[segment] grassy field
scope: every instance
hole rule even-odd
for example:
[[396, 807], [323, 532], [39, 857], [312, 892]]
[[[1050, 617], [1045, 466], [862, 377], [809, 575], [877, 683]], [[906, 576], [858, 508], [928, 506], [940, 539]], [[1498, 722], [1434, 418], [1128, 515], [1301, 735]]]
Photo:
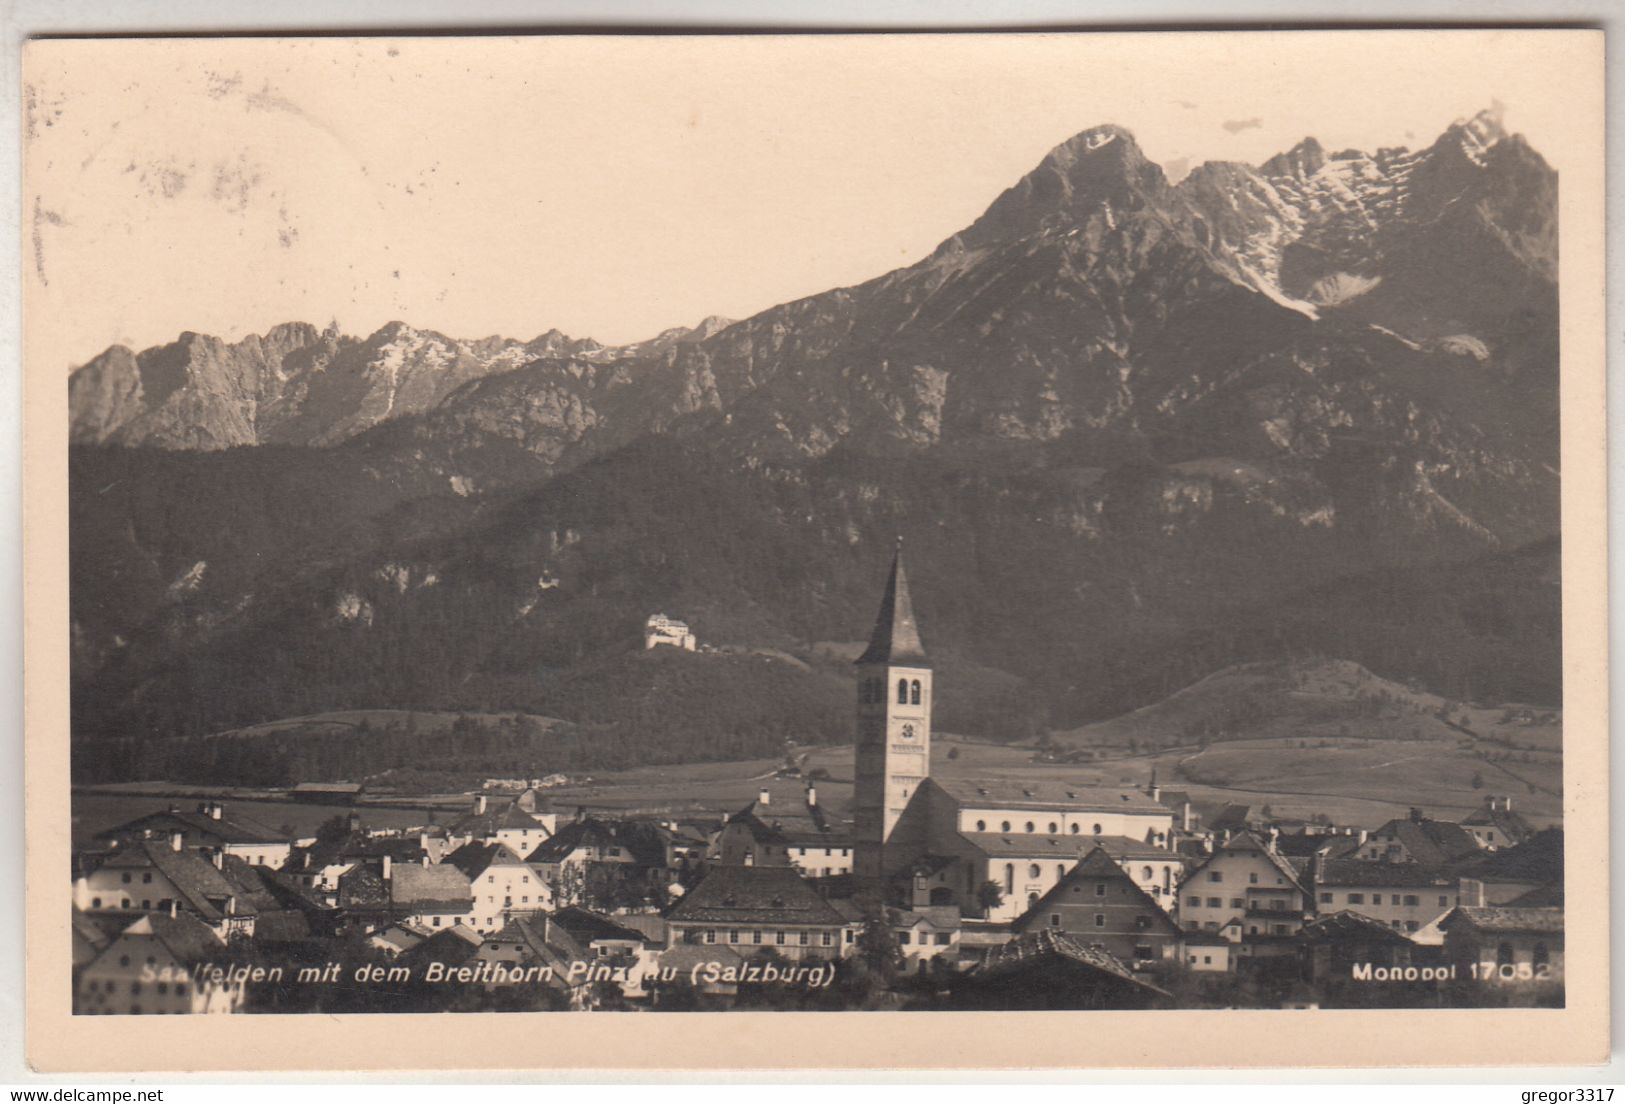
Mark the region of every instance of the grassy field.
[[[1338, 823], [1374, 827], [1417, 806], [1433, 816], [1454, 819], [1480, 806], [1488, 794], [1511, 795], [1516, 809], [1540, 827], [1560, 820], [1562, 809], [1562, 713], [1543, 706], [1460, 704], [1376, 676], [1355, 664], [1338, 660], [1247, 664], [1221, 671], [1143, 710], [1051, 736], [1055, 752], [1086, 757], [1075, 763], [1039, 761], [1038, 748], [937, 733], [931, 772], [938, 777], [1053, 778], [1100, 786], [1146, 786], [1154, 767], [1165, 788], [1189, 791], [1197, 800], [1266, 805], [1278, 816], [1308, 819], [1323, 813]], [[785, 777], [783, 757], [592, 772], [548, 791], [556, 810], [710, 817], [737, 810], [767, 788], [774, 806], [801, 808], [806, 777], [817, 773], [818, 802], [840, 817], [851, 816], [853, 748], [840, 745], [796, 749], [792, 754], [801, 776]], [[168, 804], [167, 794], [220, 791], [155, 783], [110, 794], [74, 794], [75, 839]], [[346, 731], [365, 721], [375, 728], [411, 719], [420, 731], [451, 727], [459, 714], [368, 710], [294, 718], [244, 731]], [[272, 827], [290, 826], [306, 835], [329, 816], [348, 809], [268, 800], [264, 792], [239, 791], [227, 795], [228, 805]], [[416, 809], [364, 808], [369, 825], [408, 825], [455, 816], [466, 797], [439, 794]]]
[[1053, 735], [1057, 746], [1077, 749], [1150, 751], [1165, 747], [1196, 744], [1203, 736], [1215, 741], [1236, 738], [1347, 738], [1419, 741], [1473, 738], [1506, 751], [1560, 753], [1562, 737], [1561, 711], [1550, 707], [1509, 704], [1481, 705], [1456, 702], [1379, 677], [1355, 663], [1336, 659], [1246, 664], [1224, 669], [1156, 703], [1121, 716]]

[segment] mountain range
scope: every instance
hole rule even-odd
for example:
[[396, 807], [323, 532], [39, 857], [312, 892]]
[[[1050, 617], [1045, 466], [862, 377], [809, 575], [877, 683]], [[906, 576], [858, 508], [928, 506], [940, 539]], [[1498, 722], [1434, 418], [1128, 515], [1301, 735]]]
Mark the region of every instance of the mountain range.
[[[640, 686], [640, 622], [660, 609], [690, 621], [702, 640], [800, 661], [813, 696], [845, 692], [817, 657], [866, 633], [886, 550], [904, 534], [927, 644], [958, 680], [944, 682], [944, 723], [1017, 735], [1132, 709], [1231, 662], [1305, 650], [1342, 657], [1453, 696], [1558, 701], [1557, 175], [1490, 111], [1451, 126], [1425, 150], [1327, 151], [1311, 138], [1259, 166], [1209, 162], [1174, 185], [1122, 127], [1098, 126], [1070, 138], [925, 259], [868, 282], [618, 348], [563, 336], [462, 341], [395, 323], [362, 340], [294, 323], [232, 344], [195, 334], [141, 353], [115, 346], [71, 375], [75, 740], [89, 744], [195, 734], [345, 706], [518, 709], [645, 732], [649, 755], [704, 754], [683, 741], [663, 747], [657, 697], [618, 707], [599, 698], [619, 681]], [[761, 741], [809, 734], [802, 716], [750, 720]], [[696, 701], [747, 691], [696, 675]]]

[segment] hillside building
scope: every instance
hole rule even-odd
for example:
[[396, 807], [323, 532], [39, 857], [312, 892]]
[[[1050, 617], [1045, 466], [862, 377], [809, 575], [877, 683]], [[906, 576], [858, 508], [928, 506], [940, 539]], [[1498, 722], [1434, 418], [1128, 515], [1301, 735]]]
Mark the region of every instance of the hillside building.
[[668, 617], [663, 613], [657, 613], [650, 616], [646, 622], [644, 636], [646, 650], [664, 645], [678, 648], [685, 651], [694, 651], [696, 647], [696, 639], [686, 623]]

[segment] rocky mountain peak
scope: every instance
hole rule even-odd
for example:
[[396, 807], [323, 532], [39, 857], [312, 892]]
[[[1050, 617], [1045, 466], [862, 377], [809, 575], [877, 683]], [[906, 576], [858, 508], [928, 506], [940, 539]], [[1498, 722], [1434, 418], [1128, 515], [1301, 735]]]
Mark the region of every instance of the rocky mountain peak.
[[1264, 163], [1259, 169], [1267, 177], [1291, 177], [1301, 180], [1312, 176], [1324, 166], [1327, 159], [1325, 151], [1317, 139], [1306, 137], [1286, 152], [1277, 155]]
[[1019, 239], [1041, 231], [1081, 222], [1109, 207], [1116, 214], [1162, 203], [1170, 190], [1162, 168], [1147, 160], [1129, 130], [1112, 124], [1086, 129], [1052, 149], [1035, 169], [1002, 194], [972, 226], [957, 236], [964, 247], [974, 249], [1003, 240]]

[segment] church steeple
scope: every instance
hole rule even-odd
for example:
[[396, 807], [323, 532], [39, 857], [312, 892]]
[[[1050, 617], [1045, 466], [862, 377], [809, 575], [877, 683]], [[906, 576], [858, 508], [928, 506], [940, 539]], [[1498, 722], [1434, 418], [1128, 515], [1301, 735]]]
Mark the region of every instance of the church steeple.
[[925, 654], [914, 615], [902, 558], [902, 540], [899, 536], [890, 574], [868, 648], [855, 663], [859, 665], [903, 665], [929, 669], [930, 663]]

